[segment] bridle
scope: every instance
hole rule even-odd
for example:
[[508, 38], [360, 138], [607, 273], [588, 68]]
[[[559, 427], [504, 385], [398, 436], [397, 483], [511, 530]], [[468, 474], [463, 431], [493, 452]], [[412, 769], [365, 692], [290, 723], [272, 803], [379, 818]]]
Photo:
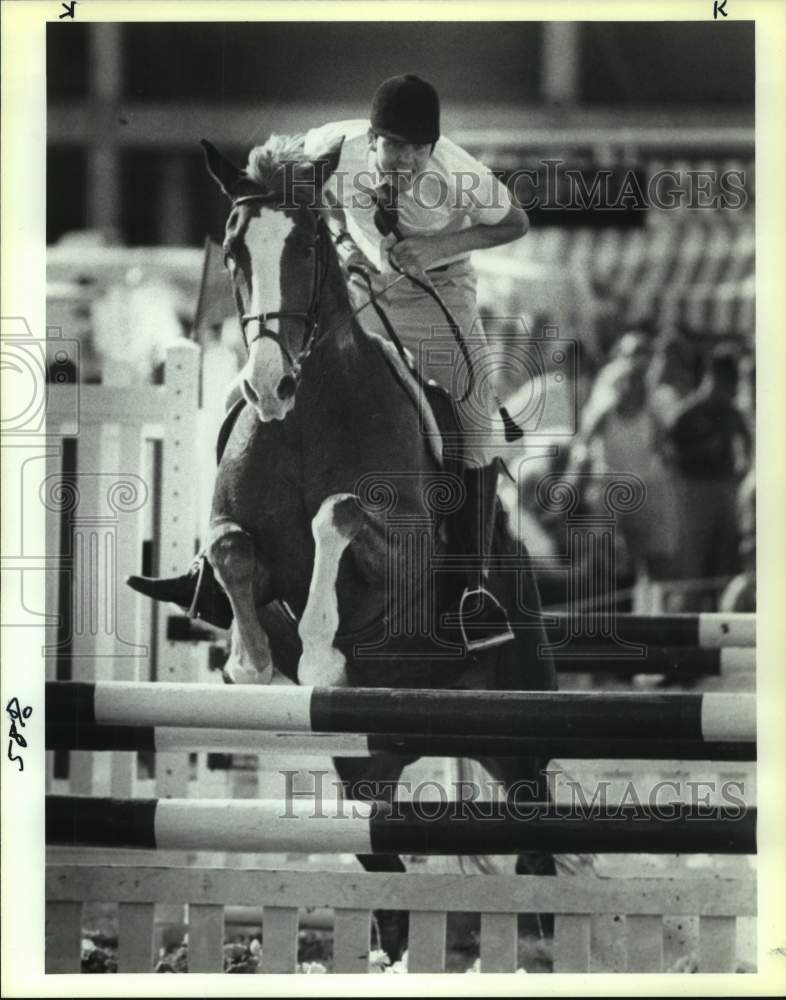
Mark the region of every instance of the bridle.
[[[254, 342], [264, 339], [270, 339], [276, 344], [291, 367], [293, 376], [299, 378], [302, 363], [312, 351], [318, 338], [322, 290], [327, 273], [329, 260], [326, 248], [327, 227], [323, 218], [317, 214], [314, 242], [308, 246], [314, 250], [314, 265], [311, 298], [307, 311], [286, 310], [263, 313], [240, 313], [240, 324], [247, 353]], [[304, 323], [304, 334], [299, 353], [293, 358], [282, 338], [281, 330], [277, 333], [268, 329], [268, 322], [273, 319], [297, 319]], [[251, 203], [272, 204], [271, 196], [264, 194], [251, 194], [233, 198], [232, 207]], [[250, 322], [259, 322], [258, 332], [249, 340], [245, 330]], [[225, 241], [223, 248], [226, 260], [231, 252]]]
[[[300, 379], [302, 362], [308, 357], [320, 338], [319, 324], [323, 285], [327, 276], [329, 266], [328, 243], [330, 236], [328, 227], [323, 217], [316, 211], [316, 229], [314, 242], [310, 245], [315, 249], [314, 270], [311, 301], [307, 311], [277, 311], [255, 314], [239, 312], [241, 330], [247, 353], [254, 342], [264, 339], [270, 339], [277, 345], [291, 367], [293, 378]], [[267, 329], [268, 320], [283, 318], [300, 319], [305, 325], [305, 331], [300, 350], [294, 359], [281, 338], [281, 334]], [[407, 275], [402, 272], [386, 287], [375, 293], [370, 288], [368, 301], [350, 312], [326, 335], [329, 336], [369, 306], [379, 309], [375, 300]], [[232, 207], [250, 203], [272, 204], [274, 199], [268, 194], [250, 194], [232, 198]], [[247, 324], [255, 321], [259, 322], [260, 330], [249, 340], [246, 333]], [[225, 262], [230, 255], [230, 250], [225, 240], [223, 247]], [[392, 336], [401, 354], [403, 351], [394, 330]]]

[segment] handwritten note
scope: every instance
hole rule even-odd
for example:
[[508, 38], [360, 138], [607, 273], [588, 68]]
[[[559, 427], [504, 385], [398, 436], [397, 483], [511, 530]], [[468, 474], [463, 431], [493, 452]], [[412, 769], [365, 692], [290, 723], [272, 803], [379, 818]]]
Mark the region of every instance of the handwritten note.
[[25, 720], [32, 715], [33, 709], [29, 706], [22, 708], [15, 696], [6, 704], [6, 712], [10, 718], [11, 724], [9, 735], [7, 755], [9, 760], [18, 762], [20, 772], [24, 770], [24, 761], [21, 755], [14, 754], [15, 746], [23, 749], [27, 747], [27, 741], [19, 730], [25, 728]]

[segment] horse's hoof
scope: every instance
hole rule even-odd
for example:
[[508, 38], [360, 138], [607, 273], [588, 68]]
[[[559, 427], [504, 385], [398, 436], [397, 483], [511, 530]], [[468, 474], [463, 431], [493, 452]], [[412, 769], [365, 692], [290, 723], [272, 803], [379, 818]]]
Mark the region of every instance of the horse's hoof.
[[230, 684], [262, 684], [267, 685], [272, 682], [274, 669], [272, 663], [260, 671], [240, 663], [234, 663], [230, 661], [223, 667], [222, 674], [224, 682]]

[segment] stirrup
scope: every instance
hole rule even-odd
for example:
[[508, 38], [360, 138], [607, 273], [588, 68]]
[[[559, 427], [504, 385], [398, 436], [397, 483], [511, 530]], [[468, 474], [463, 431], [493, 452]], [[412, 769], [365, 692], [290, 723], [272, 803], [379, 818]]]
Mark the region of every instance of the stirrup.
[[[509, 623], [506, 611], [494, 595], [484, 587], [480, 586], [471, 589], [465, 588], [460, 600], [458, 614], [460, 631], [465, 648], [469, 652], [476, 652], [504, 644], [514, 639], [514, 634]], [[497, 623], [490, 623], [484, 620], [481, 622], [487, 627], [498, 627], [498, 632], [475, 639], [469, 639], [465, 626], [465, 602], [470, 598], [482, 597], [485, 603], [489, 600], [494, 604], [499, 613], [501, 621]], [[468, 618], [470, 624], [472, 619], [471, 614]]]
[[195, 559], [189, 572], [197, 574], [192, 600], [185, 612], [192, 618], [223, 629], [229, 629], [234, 616], [228, 596], [216, 580], [212, 567], [206, 556], [202, 554]]

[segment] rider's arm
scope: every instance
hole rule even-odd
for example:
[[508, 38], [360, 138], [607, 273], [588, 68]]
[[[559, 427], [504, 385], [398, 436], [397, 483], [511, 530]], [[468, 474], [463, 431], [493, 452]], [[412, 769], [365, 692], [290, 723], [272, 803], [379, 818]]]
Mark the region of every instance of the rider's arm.
[[529, 229], [529, 222], [526, 212], [519, 206], [511, 204], [502, 220], [492, 225], [478, 224], [459, 231], [437, 234], [431, 238], [439, 243], [443, 256], [451, 256], [476, 250], [499, 246], [512, 242], [526, 235]]
[[425, 270], [447, 259], [474, 251], [503, 245], [523, 237], [529, 229], [529, 222], [526, 212], [517, 205], [511, 204], [503, 218], [494, 224], [477, 224], [457, 231], [411, 236], [398, 243], [392, 255], [397, 263], [406, 270]]

